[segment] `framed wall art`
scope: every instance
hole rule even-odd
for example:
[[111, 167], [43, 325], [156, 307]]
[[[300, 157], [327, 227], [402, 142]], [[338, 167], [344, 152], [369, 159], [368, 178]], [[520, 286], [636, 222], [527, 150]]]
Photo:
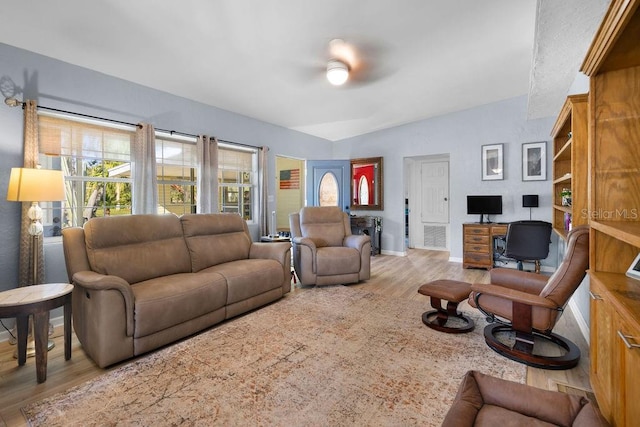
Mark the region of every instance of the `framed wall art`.
[[482, 180], [504, 180], [503, 153], [503, 144], [495, 144], [491, 145], [482, 145]]
[[537, 142], [533, 143], [526, 143], [522, 144], [522, 181], [542, 181], [546, 180], [546, 142]]

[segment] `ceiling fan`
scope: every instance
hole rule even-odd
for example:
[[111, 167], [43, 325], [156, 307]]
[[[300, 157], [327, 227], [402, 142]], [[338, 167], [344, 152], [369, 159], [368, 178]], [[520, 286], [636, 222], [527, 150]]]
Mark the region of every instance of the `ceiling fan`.
[[341, 39], [334, 39], [329, 42], [328, 51], [329, 57], [326, 68], [326, 76], [330, 83], [337, 86], [346, 84], [350, 86], [353, 85], [371, 82], [381, 77], [381, 73], [374, 73], [374, 68], [370, 59], [373, 55], [373, 49], [368, 47], [363, 43], [358, 47]]

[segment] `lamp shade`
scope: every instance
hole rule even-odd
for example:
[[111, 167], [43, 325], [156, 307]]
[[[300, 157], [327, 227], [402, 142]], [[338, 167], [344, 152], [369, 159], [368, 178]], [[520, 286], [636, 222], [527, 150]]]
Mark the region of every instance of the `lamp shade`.
[[60, 201], [65, 199], [64, 180], [62, 171], [58, 170], [27, 168], [12, 168], [11, 171], [7, 197], [8, 201], [30, 202], [53, 201]]
[[531, 208], [532, 207], [538, 207], [539, 205], [539, 196], [537, 195], [523, 195], [522, 198], [522, 206]]

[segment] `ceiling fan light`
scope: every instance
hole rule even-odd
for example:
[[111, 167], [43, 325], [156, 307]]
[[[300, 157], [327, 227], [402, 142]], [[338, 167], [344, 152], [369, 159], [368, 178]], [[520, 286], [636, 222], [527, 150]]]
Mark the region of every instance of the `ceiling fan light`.
[[348, 67], [344, 62], [337, 60], [330, 60], [327, 66], [327, 78], [330, 83], [337, 86], [344, 84], [347, 80], [349, 76], [349, 71]]

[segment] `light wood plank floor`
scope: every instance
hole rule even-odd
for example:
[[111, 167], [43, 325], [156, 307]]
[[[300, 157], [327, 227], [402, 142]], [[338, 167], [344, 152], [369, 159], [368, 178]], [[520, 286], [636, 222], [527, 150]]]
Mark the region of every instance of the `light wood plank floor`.
[[[34, 358], [29, 358], [25, 366], [19, 368], [13, 356], [16, 347], [4, 342], [0, 344], [0, 426], [3, 422], [8, 426], [22, 426], [26, 425], [19, 408], [30, 402], [36, 401], [84, 382], [119, 366], [117, 365], [105, 370], [97, 367], [91, 360], [87, 358], [75, 336], [72, 347], [72, 360], [64, 361], [62, 330], [57, 329], [53, 339], [57, 346], [49, 352], [47, 382], [37, 385]], [[448, 262], [448, 252], [410, 250], [407, 257], [379, 255], [372, 258], [372, 276], [370, 280], [351, 286], [397, 298], [421, 301], [425, 302], [425, 310], [429, 309], [428, 299], [416, 292], [420, 285], [431, 280], [446, 278], [472, 282], [488, 282], [488, 272], [484, 270], [462, 268], [461, 264]], [[540, 388], [555, 389], [554, 381], [585, 389], [590, 389], [588, 347], [577, 326], [572, 314], [567, 310], [554, 331], [570, 339], [580, 347], [582, 355], [579, 365], [571, 370], [555, 371], [527, 368], [527, 383]], [[291, 293], [304, 292], [306, 288], [295, 287]], [[464, 310], [474, 310], [464, 303], [461, 307]]]

